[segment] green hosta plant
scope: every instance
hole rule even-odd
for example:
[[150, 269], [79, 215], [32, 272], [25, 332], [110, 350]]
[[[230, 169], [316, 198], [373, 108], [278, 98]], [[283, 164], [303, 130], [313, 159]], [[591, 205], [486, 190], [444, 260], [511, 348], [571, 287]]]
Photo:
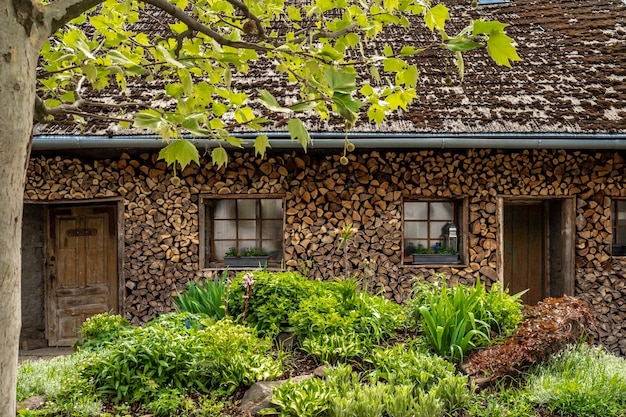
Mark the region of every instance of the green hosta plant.
[[330, 390], [323, 380], [316, 378], [311, 378], [300, 382], [289, 381], [273, 390], [272, 397], [272, 403], [279, 407], [279, 413], [281, 417], [314, 417], [322, 415], [327, 410], [331, 394]]
[[314, 357], [318, 362], [334, 364], [340, 362], [349, 361], [361, 356], [366, 352], [368, 347], [356, 333], [352, 332], [340, 332], [342, 333], [319, 334], [312, 335], [303, 340], [301, 348], [310, 355]]

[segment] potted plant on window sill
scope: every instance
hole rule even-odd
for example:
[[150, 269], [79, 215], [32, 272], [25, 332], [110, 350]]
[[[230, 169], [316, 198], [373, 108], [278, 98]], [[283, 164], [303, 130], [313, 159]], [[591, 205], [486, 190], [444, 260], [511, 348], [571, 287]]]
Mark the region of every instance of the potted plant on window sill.
[[431, 248], [427, 248], [420, 244], [412, 255], [413, 259], [413, 264], [455, 264], [459, 262], [459, 256], [457, 251], [449, 247], [437, 245]]
[[256, 248], [249, 248], [240, 253], [237, 252], [236, 248], [230, 248], [228, 252], [225, 254], [224, 261], [225, 265], [229, 267], [252, 268], [261, 268], [267, 265], [269, 256], [267, 254]]

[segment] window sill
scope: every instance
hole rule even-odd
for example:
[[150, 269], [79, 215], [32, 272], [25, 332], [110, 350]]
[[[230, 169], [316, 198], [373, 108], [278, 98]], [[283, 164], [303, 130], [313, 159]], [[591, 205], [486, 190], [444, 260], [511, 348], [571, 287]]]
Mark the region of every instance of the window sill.
[[211, 263], [202, 269], [202, 271], [222, 271], [226, 270], [237, 271], [250, 271], [259, 270], [278, 271], [282, 270], [280, 263], [270, 263], [265, 267], [253, 266], [255, 267], [235, 266], [229, 266], [222, 263]]
[[406, 262], [401, 265], [402, 268], [411, 268], [415, 269], [424, 268], [464, 268], [468, 266], [468, 265], [462, 262], [456, 263], [442, 263], [420, 264], [415, 264], [411, 262]]

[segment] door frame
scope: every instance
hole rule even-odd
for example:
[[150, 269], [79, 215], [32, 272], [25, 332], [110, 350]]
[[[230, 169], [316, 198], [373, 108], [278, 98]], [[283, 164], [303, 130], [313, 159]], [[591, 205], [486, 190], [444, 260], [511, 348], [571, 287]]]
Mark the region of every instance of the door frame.
[[[575, 291], [575, 245], [576, 231], [575, 227], [576, 205], [576, 196], [530, 196], [498, 195], [496, 212], [498, 228], [497, 239], [497, 256], [499, 265], [498, 272], [498, 277], [500, 284], [504, 285], [504, 213], [505, 205], [518, 205], [542, 203], [547, 204], [558, 200], [561, 204], [560, 218], [562, 226], [562, 239], [563, 245], [561, 253], [562, 257], [562, 285], [563, 293], [573, 296]], [[546, 278], [544, 288], [549, 296], [559, 297], [564, 294], [550, 294], [552, 278], [550, 268], [551, 227], [547, 224], [550, 216], [546, 209], [544, 236], [545, 248], [544, 267]]]
[[49, 344], [50, 336], [48, 325], [50, 308], [51, 286], [49, 262], [51, 243], [50, 229], [51, 231], [51, 223], [50, 212], [56, 208], [65, 207], [87, 207], [108, 206], [114, 208], [114, 217], [116, 238], [117, 260], [117, 282], [118, 292], [117, 296], [118, 306], [117, 314], [124, 315], [125, 311], [124, 303], [125, 299], [125, 287], [123, 271], [124, 239], [124, 223], [123, 225], [124, 202], [122, 198], [117, 197], [113, 198], [61, 201], [42, 201], [25, 199], [25, 203], [32, 204], [42, 205], [45, 217], [44, 250], [45, 257], [44, 264], [44, 303], [43, 307], [45, 327], [44, 335]]

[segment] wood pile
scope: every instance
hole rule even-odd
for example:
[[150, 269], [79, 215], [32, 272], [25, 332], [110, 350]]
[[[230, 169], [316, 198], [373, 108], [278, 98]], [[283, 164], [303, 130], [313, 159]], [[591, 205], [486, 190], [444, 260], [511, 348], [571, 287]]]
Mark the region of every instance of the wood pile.
[[[369, 287], [399, 302], [410, 296], [412, 278], [417, 276], [427, 279], [435, 272], [446, 272], [452, 281], [471, 284], [478, 276], [487, 282], [494, 282], [499, 277], [498, 227], [497, 210], [498, 196], [576, 196], [576, 295], [583, 294], [598, 317], [600, 337], [612, 350], [626, 354], [626, 308], [624, 298], [626, 259], [611, 259], [611, 198], [626, 197], [623, 159], [619, 154], [572, 151], [534, 150], [499, 152], [492, 150], [442, 151], [423, 150], [410, 152], [366, 152], [349, 154], [349, 164], [341, 165], [338, 155], [316, 155], [291, 152], [258, 159], [251, 153], [233, 153], [228, 168], [217, 169], [205, 161], [178, 172], [182, 182], [177, 186], [172, 183], [172, 170], [150, 153], [132, 157], [125, 153], [115, 160], [81, 160], [77, 158], [31, 158], [24, 198], [36, 202], [101, 201], [117, 199], [123, 201], [125, 315], [137, 324], [172, 309], [171, 295], [186, 288], [187, 282], [203, 274], [200, 254], [205, 245], [200, 240], [201, 196], [236, 194], [276, 194], [285, 196], [284, 263], [287, 268], [306, 272], [311, 278], [329, 279], [347, 274], [362, 275], [367, 261], [375, 266]], [[413, 198], [465, 198], [467, 209], [465, 232], [466, 253], [462, 264], [434, 269], [403, 264], [402, 200]], [[346, 224], [354, 224], [358, 233], [339, 251], [337, 231]]]

